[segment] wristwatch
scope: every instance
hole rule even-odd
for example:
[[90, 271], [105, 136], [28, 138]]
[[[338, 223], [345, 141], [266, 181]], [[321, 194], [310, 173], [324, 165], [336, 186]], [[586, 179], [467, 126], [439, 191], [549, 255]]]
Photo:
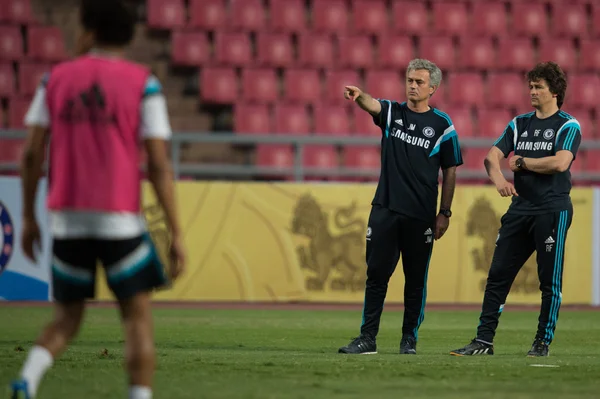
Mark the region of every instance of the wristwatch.
[[515, 162], [515, 164], [518, 169], [523, 169], [523, 168], [525, 165], [524, 158], [518, 158]]
[[452, 211], [448, 209], [440, 209], [439, 213], [448, 218], [450, 218], [452, 215]]

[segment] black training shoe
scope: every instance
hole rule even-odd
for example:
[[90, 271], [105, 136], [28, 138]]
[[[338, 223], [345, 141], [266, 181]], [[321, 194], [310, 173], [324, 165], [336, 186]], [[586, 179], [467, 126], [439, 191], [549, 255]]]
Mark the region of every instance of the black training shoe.
[[338, 353], [351, 354], [377, 354], [376, 344], [375, 340], [367, 336], [362, 336], [362, 335], [355, 338], [346, 346], [339, 348]]
[[494, 353], [493, 345], [492, 345], [478, 341], [474, 338], [469, 344], [462, 348], [454, 350], [449, 353], [454, 356], [462, 356], [485, 355], [493, 355]]
[[549, 345], [544, 341], [542, 339], [536, 338], [533, 343], [532, 346], [527, 355], [529, 357], [544, 357], [549, 356]]
[[400, 354], [416, 354], [416, 350], [417, 342], [414, 336], [403, 336], [400, 343]]

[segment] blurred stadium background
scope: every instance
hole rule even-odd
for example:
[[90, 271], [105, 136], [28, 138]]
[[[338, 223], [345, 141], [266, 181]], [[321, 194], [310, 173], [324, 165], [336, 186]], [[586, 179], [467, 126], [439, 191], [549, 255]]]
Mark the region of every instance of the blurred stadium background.
[[[600, 326], [597, 314], [582, 309], [600, 305], [600, 133], [597, 126], [600, 59], [600, 2], [593, 0], [139, 0], [137, 34], [128, 56], [152, 68], [164, 86], [174, 132], [172, 152], [189, 262], [189, 273], [170, 290], [157, 292], [155, 299], [171, 303], [169, 309], [156, 309], [156, 337], [159, 359], [155, 390], [156, 398], [351, 398], [408, 396], [412, 398], [594, 398], [600, 390], [597, 372]], [[443, 82], [431, 103], [451, 115], [458, 132], [466, 164], [459, 169], [451, 229], [435, 247], [429, 275], [427, 313], [420, 334], [418, 357], [396, 357], [400, 337], [403, 278], [400, 267], [390, 282], [378, 345], [381, 356], [352, 358], [338, 356], [335, 351], [358, 332], [364, 285], [364, 237], [370, 204], [378, 176], [380, 133], [367, 114], [342, 99], [343, 84], [355, 84], [374, 96], [402, 100], [405, 65], [414, 57], [428, 58], [443, 68]], [[459, 359], [446, 355], [473, 337], [500, 218], [508, 205], [487, 182], [482, 162], [491, 144], [514, 115], [530, 111], [524, 75], [538, 61], [555, 60], [567, 71], [569, 84], [564, 110], [579, 118], [584, 138], [573, 168], [575, 218], [567, 242], [561, 314], [551, 359], [524, 359], [534, 334], [540, 297], [534, 255], [525, 265], [514, 284], [497, 334], [495, 358]], [[24, 135], [23, 117], [41, 76], [51, 65], [71, 57], [78, 17], [76, 0], [0, 0], [0, 217], [0, 300], [0, 372], [0, 386], [15, 375], [36, 333], [50, 315], [44, 304], [20, 306], [20, 300], [50, 300], [49, 243], [41, 185], [38, 207], [44, 241], [39, 264], [27, 262], [19, 248], [20, 188], [16, 172]], [[82, 333], [44, 381], [40, 398], [74, 396], [90, 398], [122, 397], [126, 384], [122, 369], [123, 353], [117, 313], [92, 307]], [[160, 211], [146, 184], [143, 211], [156, 244], [163, 250], [169, 242]], [[113, 299], [104, 283], [97, 286], [99, 300]], [[269, 310], [254, 309], [264, 302], [272, 303]]]
[[[489, 184], [482, 163], [488, 149], [514, 115], [530, 111], [525, 73], [538, 61], [555, 60], [567, 71], [569, 84], [564, 109], [579, 118], [584, 137], [573, 167], [575, 219], [569, 234], [566, 262], [579, 271], [565, 277], [565, 303], [600, 305], [600, 185], [600, 133], [597, 128], [600, 57], [600, 3], [589, 0], [460, 0], [418, 1], [343, 0], [136, 0], [137, 34], [127, 56], [150, 67], [164, 85], [174, 133], [171, 150], [178, 183], [179, 205], [186, 227], [193, 266], [188, 279], [173, 293], [159, 293], [161, 299], [185, 299], [360, 302], [364, 281], [364, 235], [371, 200], [379, 172], [379, 132], [368, 114], [342, 98], [343, 85], [354, 83], [376, 97], [403, 100], [405, 65], [416, 56], [431, 59], [443, 69], [444, 78], [431, 103], [448, 113], [455, 123], [464, 152], [465, 165], [459, 168], [451, 231], [437, 245], [431, 264], [446, 263], [444, 271], [431, 272], [429, 300], [438, 303], [479, 303], [501, 215], [509, 204]], [[3, 114], [0, 136], [0, 171], [14, 179], [24, 137], [23, 117], [41, 76], [53, 65], [72, 56], [78, 21], [77, 0], [0, 0], [0, 92]], [[520, 274], [515, 287], [517, 301], [534, 305], [539, 300], [534, 256]], [[169, 243], [160, 212], [148, 190], [143, 209], [157, 244], [163, 248]], [[19, 255], [18, 240], [19, 220], [14, 220], [14, 255], [0, 267], [8, 270], [32, 266]], [[18, 215], [18, 186], [13, 179], [2, 191], [8, 214]], [[22, 293], [6, 294], [1, 286], [14, 289], [5, 272], [0, 280], [0, 298], [22, 298]], [[48, 277], [20, 270], [22, 274], [46, 282]], [[401, 289], [389, 300], [402, 301]], [[402, 284], [400, 272], [391, 283]], [[102, 299], [110, 295], [101, 287]], [[446, 279], [454, 278], [451, 290]]]
[[[575, 184], [586, 185], [600, 179], [600, 146], [596, 142], [600, 56], [600, 4], [590, 0], [507, 0], [397, 1], [373, 0], [148, 0], [138, 2], [138, 33], [129, 55], [152, 68], [165, 86], [174, 130], [185, 135], [176, 136], [174, 153], [181, 177], [197, 179], [250, 179], [377, 180], [379, 132], [367, 114], [342, 99], [343, 84], [356, 84], [376, 97], [403, 99], [403, 72], [409, 60], [419, 56], [436, 62], [444, 71], [443, 83], [431, 102], [451, 116], [461, 139], [465, 162], [458, 175], [462, 182], [487, 183], [481, 162], [494, 138], [500, 134], [513, 115], [530, 110], [523, 73], [538, 61], [555, 60], [568, 72], [569, 86], [564, 110], [573, 114], [582, 124], [584, 137], [582, 150], [572, 168]], [[0, 23], [0, 91], [3, 112], [2, 127], [19, 130], [29, 101], [42, 74], [51, 64], [67, 58], [73, 45], [77, 20], [76, 0], [1, 0]], [[19, 157], [20, 140], [2, 141], [0, 147], [0, 161], [4, 168]], [[295, 165], [315, 169], [313, 173], [289, 173], [295, 162], [293, 143], [305, 143]], [[281, 168], [287, 173], [269, 174], [263, 168]]]

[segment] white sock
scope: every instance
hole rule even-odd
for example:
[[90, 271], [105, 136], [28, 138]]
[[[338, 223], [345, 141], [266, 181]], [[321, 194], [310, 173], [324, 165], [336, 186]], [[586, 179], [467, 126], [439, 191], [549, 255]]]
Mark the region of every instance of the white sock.
[[129, 391], [129, 399], [152, 399], [152, 392], [151, 388], [143, 386], [130, 386]]
[[47, 371], [53, 364], [53, 357], [47, 349], [41, 346], [34, 346], [30, 351], [21, 371], [21, 378], [27, 381], [29, 393], [32, 397], [35, 397], [41, 380]]

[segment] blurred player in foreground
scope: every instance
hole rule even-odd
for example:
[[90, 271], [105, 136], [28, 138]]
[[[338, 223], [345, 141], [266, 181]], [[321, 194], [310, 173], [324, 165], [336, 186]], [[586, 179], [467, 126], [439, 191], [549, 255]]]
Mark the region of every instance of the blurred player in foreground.
[[117, 298], [125, 334], [125, 350], [130, 399], [151, 399], [155, 357], [151, 308], [151, 291], [166, 284], [167, 276], [148, 233], [140, 211], [141, 175], [139, 168], [139, 148], [143, 140], [148, 158], [148, 178], [164, 211], [172, 237], [169, 274], [173, 280], [184, 270], [184, 252], [176, 212], [171, 167], [166, 144], [172, 134], [160, 83], [146, 68], [123, 59], [124, 50], [134, 36], [135, 17], [120, 0], [82, 0], [80, 12], [82, 31], [78, 39], [78, 58], [59, 64], [42, 80], [25, 119], [29, 132], [21, 166], [23, 190], [23, 221], [22, 244], [25, 254], [35, 262], [34, 247], [39, 242], [40, 234], [34, 210], [38, 181], [41, 176], [46, 145], [49, 140], [47, 205], [50, 213], [50, 226], [53, 240], [52, 276], [55, 310], [54, 319], [46, 326], [29, 353], [18, 380], [12, 384], [12, 398], [34, 398], [44, 374], [76, 335], [82, 322], [86, 299], [94, 297], [97, 259], [101, 261], [106, 271], [108, 285]]
[[[371, 114], [374, 122], [382, 130], [381, 153], [381, 171], [378, 185], [373, 201], [366, 234], [366, 252], [367, 274], [365, 300], [360, 335], [346, 346], [339, 349], [339, 353], [356, 354], [366, 354], [377, 353], [376, 340], [389, 281], [402, 254], [402, 264], [405, 278], [404, 297], [405, 308], [400, 349], [400, 354], [416, 354], [418, 330], [424, 318], [427, 289], [427, 277], [434, 241], [441, 238], [448, 229], [456, 178], [456, 167], [463, 163], [457, 135], [449, 115], [429, 106], [429, 100], [441, 83], [442, 73], [436, 65], [427, 60], [415, 59], [409, 63], [406, 73], [406, 90], [407, 102], [399, 103], [393, 101], [375, 99], [355, 86], [345, 86], [344, 98], [354, 101], [364, 110]], [[440, 167], [443, 173], [442, 191], [440, 209], [437, 214], [438, 182]]]
[[[576, 156], [581, 140], [580, 124], [575, 118], [560, 109], [563, 104], [567, 87], [565, 75], [557, 64], [550, 62], [536, 65], [527, 75], [532, 105], [536, 111], [514, 117], [486, 156], [485, 165], [488, 175], [502, 197], [512, 196], [512, 202], [502, 220], [488, 277], [476, 338], [466, 346], [450, 353], [456, 356], [494, 354], [493, 340], [506, 299], [516, 275], [533, 252], [537, 253], [538, 274], [542, 294], [538, 328], [532, 347], [528, 353], [529, 357], [548, 356], [549, 346], [553, 339], [562, 298], [562, 280], [566, 237], [573, 218], [573, 208], [570, 196], [571, 184], [569, 169]], [[514, 186], [504, 178], [499, 162], [511, 153], [515, 153], [509, 160], [511, 169], [514, 173]]]

